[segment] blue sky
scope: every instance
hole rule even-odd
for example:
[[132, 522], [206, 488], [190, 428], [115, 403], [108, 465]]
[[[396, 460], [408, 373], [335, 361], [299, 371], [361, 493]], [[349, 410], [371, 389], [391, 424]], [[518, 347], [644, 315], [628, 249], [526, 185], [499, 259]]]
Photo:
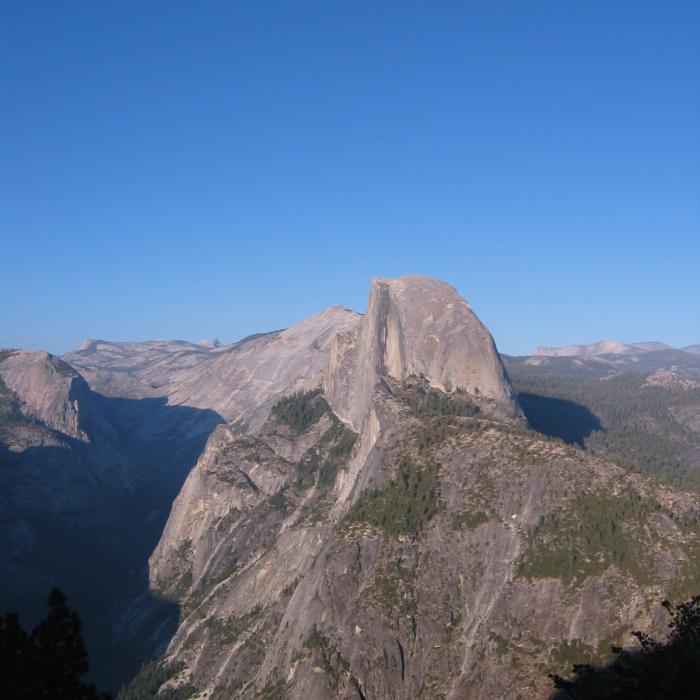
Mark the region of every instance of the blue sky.
[[470, 301], [504, 352], [525, 353], [537, 346], [613, 338], [625, 341], [657, 339], [676, 345], [700, 342], [700, 6], [697, 2], [257, 2], [4, 2], [0, 5], [0, 346], [39, 347], [61, 354], [88, 337], [127, 340], [162, 338], [235, 340], [252, 332], [284, 327], [337, 302], [364, 311], [371, 277], [420, 272], [450, 281]]

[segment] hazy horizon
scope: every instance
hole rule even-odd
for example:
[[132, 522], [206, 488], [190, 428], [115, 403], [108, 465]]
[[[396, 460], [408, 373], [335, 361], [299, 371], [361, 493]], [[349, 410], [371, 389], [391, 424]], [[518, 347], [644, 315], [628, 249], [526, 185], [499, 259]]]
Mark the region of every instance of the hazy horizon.
[[[255, 334], [279, 331], [293, 326], [307, 318], [321, 312], [326, 309], [318, 309], [287, 325], [276, 328], [265, 328], [257, 329], [236, 337], [229, 337], [222, 333], [198, 338], [189, 338], [177, 336], [169, 337], [131, 337], [123, 338], [92, 336], [87, 336], [77, 341], [73, 344], [57, 351], [46, 347], [31, 347], [24, 345], [0, 345], [0, 348], [9, 348], [47, 351], [54, 355], [59, 356], [76, 349], [83, 343], [89, 340], [119, 343], [172, 342], [182, 342], [196, 344], [217, 340], [223, 345], [233, 344]], [[604, 341], [614, 341], [629, 345], [647, 342], [661, 342], [675, 349], [681, 349], [685, 347], [700, 344], [700, 341], [696, 342], [691, 341], [682, 345], [675, 345], [661, 338], [651, 337], [629, 339], [614, 337], [594, 337], [587, 339], [573, 339], [552, 344], [540, 343], [522, 352], [512, 352], [507, 348], [502, 347], [497, 337], [493, 337], [500, 353], [514, 356], [531, 355], [540, 347], [561, 347], [575, 345], [589, 345]], [[367, 309], [354, 309], [344, 304], [339, 304], [362, 315]]]

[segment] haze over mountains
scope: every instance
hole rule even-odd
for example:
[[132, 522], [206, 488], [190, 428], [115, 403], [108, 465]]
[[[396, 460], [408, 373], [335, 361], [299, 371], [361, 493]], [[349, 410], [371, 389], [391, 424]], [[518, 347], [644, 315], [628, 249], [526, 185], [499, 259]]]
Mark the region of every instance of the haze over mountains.
[[595, 343], [580, 345], [570, 345], [559, 347], [538, 347], [533, 355], [540, 356], [575, 356], [590, 357], [610, 355], [637, 355], [652, 352], [679, 350], [683, 352], [699, 353], [700, 345], [691, 345], [678, 349], [672, 347], [662, 342], [656, 341], [647, 341], [627, 344], [612, 340], [604, 340]]
[[604, 340], [596, 343], [584, 345], [571, 345], [560, 347], [538, 347], [534, 355], [522, 359], [532, 366], [538, 365], [545, 367], [565, 366], [594, 374], [624, 371], [640, 373], [667, 370], [695, 378], [700, 378], [700, 354], [697, 345], [690, 345], [678, 350], [658, 341], [650, 341], [627, 344], [609, 340]]
[[258, 334], [230, 345], [160, 341], [125, 343], [91, 340], [59, 359], [42, 352], [3, 351], [0, 357], [3, 607], [21, 606], [29, 613], [53, 582], [66, 587], [86, 622], [97, 675], [114, 688], [151, 654], [165, 651], [171, 688], [191, 686], [208, 698], [547, 697], [547, 671], [563, 671], [572, 656], [595, 661], [632, 626], [653, 629], [661, 624], [656, 611], [663, 596], [696, 593], [700, 542], [700, 355], [692, 347], [676, 350], [657, 342], [540, 348], [534, 357], [501, 357], [489, 332], [454, 288], [429, 277], [373, 280], [366, 314], [335, 306], [285, 330]]

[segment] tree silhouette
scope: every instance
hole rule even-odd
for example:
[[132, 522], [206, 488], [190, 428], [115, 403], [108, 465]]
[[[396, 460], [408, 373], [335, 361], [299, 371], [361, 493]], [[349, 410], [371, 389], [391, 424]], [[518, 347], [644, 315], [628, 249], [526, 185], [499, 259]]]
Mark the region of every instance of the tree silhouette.
[[668, 601], [663, 601], [662, 606], [670, 613], [669, 636], [664, 642], [639, 631], [633, 632], [639, 643], [639, 649], [634, 651], [611, 647], [616, 658], [607, 666], [574, 665], [572, 670], [574, 675], [570, 680], [554, 674], [549, 674], [558, 690], [553, 697], [559, 700], [666, 700], [670, 698], [680, 700], [700, 698], [700, 594], [679, 605], [673, 605]]
[[37, 683], [33, 674], [34, 660], [30, 636], [21, 626], [16, 613], [7, 613], [0, 618], [0, 697], [18, 698], [23, 697], [29, 698], [36, 697]]
[[80, 681], [89, 668], [87, 653], [82, 637], [80, 620], [67, 604], [66, 597], [55, 587], [49, 597], [49, 614], [29, 634], [22, 628], [16, 613], [7, 613], [0, 618], [0, 699], [10, 700], [109, 700], [110, 695], [98, 693], [94, 685]]

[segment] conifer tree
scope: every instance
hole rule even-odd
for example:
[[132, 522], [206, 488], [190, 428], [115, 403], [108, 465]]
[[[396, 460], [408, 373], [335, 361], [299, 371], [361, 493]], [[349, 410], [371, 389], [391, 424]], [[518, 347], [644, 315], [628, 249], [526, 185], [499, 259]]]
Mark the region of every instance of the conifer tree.
[[0, 620], [0, 698], [6, 700], [109, 700], [109, 695], [98, 693], [94, 684], [82, 682], [81, 678], [88, 672], [89, 664], [78, 615], [68, 607], [65, 595], [54, 587], [49, 598], [49, 614], [28, 634], [21, 626], [16, 613], [7, 613]]

